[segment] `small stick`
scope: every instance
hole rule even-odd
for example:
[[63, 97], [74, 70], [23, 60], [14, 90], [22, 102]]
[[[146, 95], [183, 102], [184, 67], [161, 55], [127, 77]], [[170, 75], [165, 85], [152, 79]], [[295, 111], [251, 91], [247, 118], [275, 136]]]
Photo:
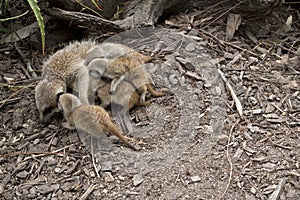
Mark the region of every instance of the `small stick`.
[[240, 116], [241, 118], [243, 114], [243, 108], [241, 103], [237, 97], [233, 89], [227, 80], [223, 72], [219, 69], [218, 68], [218, 73], [219, 73], [222, 79], [225, 83], [227, 87], [228, 91], [229, 90], [232, 97], [235, 103], [238, 113]]
[[233, 173], [233, 164], [231, 158], [229, 154], [229, 146], [233, 130], [235, 127], [239, 122], [239, 120], [236, 120], [238, 121], [231, 126], [228, 138], [227, 145], [226, 153], [228, 162], [230, 166], [230, 173], [227, 185], [224, 191], [221, 195], [219, 199], [222, 199], [226, 193], [230, 185], [232, 179]]
[[91, 193], [93, 192], [97, 185], [95, 184], [90, 185], [89, 187], [85, 192], [79, 199], [80, 200], [86, 200]]

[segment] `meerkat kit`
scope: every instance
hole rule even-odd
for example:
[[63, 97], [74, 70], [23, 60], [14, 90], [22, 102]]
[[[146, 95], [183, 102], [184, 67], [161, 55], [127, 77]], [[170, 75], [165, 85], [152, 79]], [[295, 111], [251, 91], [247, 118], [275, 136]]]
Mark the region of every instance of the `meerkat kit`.
[[[110, 104], [118, 105], [119, 110], [117, 114], [123, 131], [128, 132], [128, 124], [130, 120], [128, 112], [133, 106], [145, 106], [150, 104], [150, 100], [146, 101], [146, 95], [147, 91], [153, 96], [163, 96], [164, 93], [155, 91], [152, 87], [153, 82], [151, 76], [142, 66], [151, 60], [150, 56], [143, 55], [128, 47], [120, 44], [109, 43], [97, 44], [91, 41], [86, 41], [82, 42], [74, 42], [50, 56], [43, 65], [42, 74], [42, 80], [36, 85], [35, 94], [36, 105], [39, 112], [39, 118], [41, 122], [49, 122], [52, 115], [60, 110], [64, 113], [64, 117], [67, 122], [63, 123], [63, 127], [70, 129], [78, 129], [96, 137], [104, 133], [110, 133], [116, 136], [125, 144], [132, 149], [137, 150], [118, 129], [109, 116], [105, 109]], [[99, 98], [101, 102], [100, 106], [93, 105], [89, 105], [95, 98]], [[71, 94], [66, 94], [68, 88], [77, 93], [78, 97]]]

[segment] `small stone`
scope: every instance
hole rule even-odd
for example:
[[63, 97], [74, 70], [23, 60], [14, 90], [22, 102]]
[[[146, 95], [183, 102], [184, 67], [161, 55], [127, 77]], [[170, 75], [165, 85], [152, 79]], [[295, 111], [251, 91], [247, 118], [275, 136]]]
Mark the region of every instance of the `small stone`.
[[35, 145], [36, 145], [40, 142], [40, 138], [39, 140], [38, 138], [34, 140], [33, 143]]
[[75, 186], [74, 182], [66, 182], [62, 184], [61, 189], [66, 192], [68, 191], [72, 191], [70, 190], [74, 189], [74, 184]]
[[195, 176], [190, 177], [192, 182], [193, 183], [198, 182], [202, 179], [197, 175]]
[[48, 164], [46, 165], [50, 166], [57, 165], [58, 162], [59, 161], [52, 156], [50, 156], [47, 158], [47, 162]]
[[108, 171], [112, 171], [112, 162], [110, 161], [105, 162], [101, 163], [101, 171], [104, 172]]
[[173, 74], [169, 76], [169, 80], [172, 85], [177, 85], [178, 83], [178, 78], [176, 74]]
[[120, 175], [119, 174], [118, 178], [120, 181], [124, 181], [125, 179], [125, 177], [124, 177]]
[[136, 187], [137, 186], [143, 182], [143, 176], [140, 174], [136, 174], [135, 176], [134, 174], [133, 180], [132, 178], [134, 186]]
[[105, 188], [102, 192], [105, 194], [109, 193], [108, 192], [107, 188], [106, 190]]
[[252, 186], [250, 190], [252, 194], [256, 194], [257, 191], [255, 191], [257, 190], [253, 187]]
[[56, 173], [60, 173], [61, 168], [57, 167], [54, 169], [55, 174]]
[[188, 51], [194, 51], [195, 49], [195, 43], [190, 43], [186, 46], [185, 50]]
[[55, 136], [51, 142], [51, 145], [56, 146], [58, 142], [58, 138], [56, 137]]
[[224, 54], [224, 58], [231, 59], [233, 59], [234, 56], [232, 56], [234, 55], [228, 52], [225, 52]]
[[110, 172], [103, 172], [101, 173], [104, 178], [105, 182], [114, 182], [115, 179], [114, 178], [111, 174]]
[[224, 134], [220, 134], [222, 135], [218, 135], [217, 138], [218, 142], [221, 144], [226, 144], [228, 141], [228, 136]]

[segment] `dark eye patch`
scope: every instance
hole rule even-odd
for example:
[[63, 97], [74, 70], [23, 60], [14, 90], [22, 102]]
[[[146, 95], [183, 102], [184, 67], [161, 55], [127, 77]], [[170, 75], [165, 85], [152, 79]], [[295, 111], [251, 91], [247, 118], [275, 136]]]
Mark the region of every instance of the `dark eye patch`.
[[100, 78], [101, 76], [102, 75], [98, 72], [100, 71], [94, 70], [89, 70], [89, 75], [95, 78]]
[[59, 100], [60, 95], [65, 94], [63, 92], [59, 92], [56, 97], [56, 101], [58, 104]]
[[44, 116], [45, 115], [49, 113], [51, 113], [51, 111], [55, 108], [52, 106], [50, 106], [46, 108], [43, 112]]

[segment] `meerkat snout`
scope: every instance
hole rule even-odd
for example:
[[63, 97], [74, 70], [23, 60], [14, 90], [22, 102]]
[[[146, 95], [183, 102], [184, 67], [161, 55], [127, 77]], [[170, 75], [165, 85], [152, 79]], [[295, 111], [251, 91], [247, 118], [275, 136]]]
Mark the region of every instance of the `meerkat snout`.
[[59, 81], [53, 82], [46, 79], [44, 79], [39, 82], [35, 89], [35, 98], [36, 104], [39, 114], [39, 121], [42, 123], [48, 123], [51, 117], [54, 113], [59, 112], [59, 110], [57, 106], [58, 99], [61, 94], [65, 92], [65, 85], [63, 82]]

